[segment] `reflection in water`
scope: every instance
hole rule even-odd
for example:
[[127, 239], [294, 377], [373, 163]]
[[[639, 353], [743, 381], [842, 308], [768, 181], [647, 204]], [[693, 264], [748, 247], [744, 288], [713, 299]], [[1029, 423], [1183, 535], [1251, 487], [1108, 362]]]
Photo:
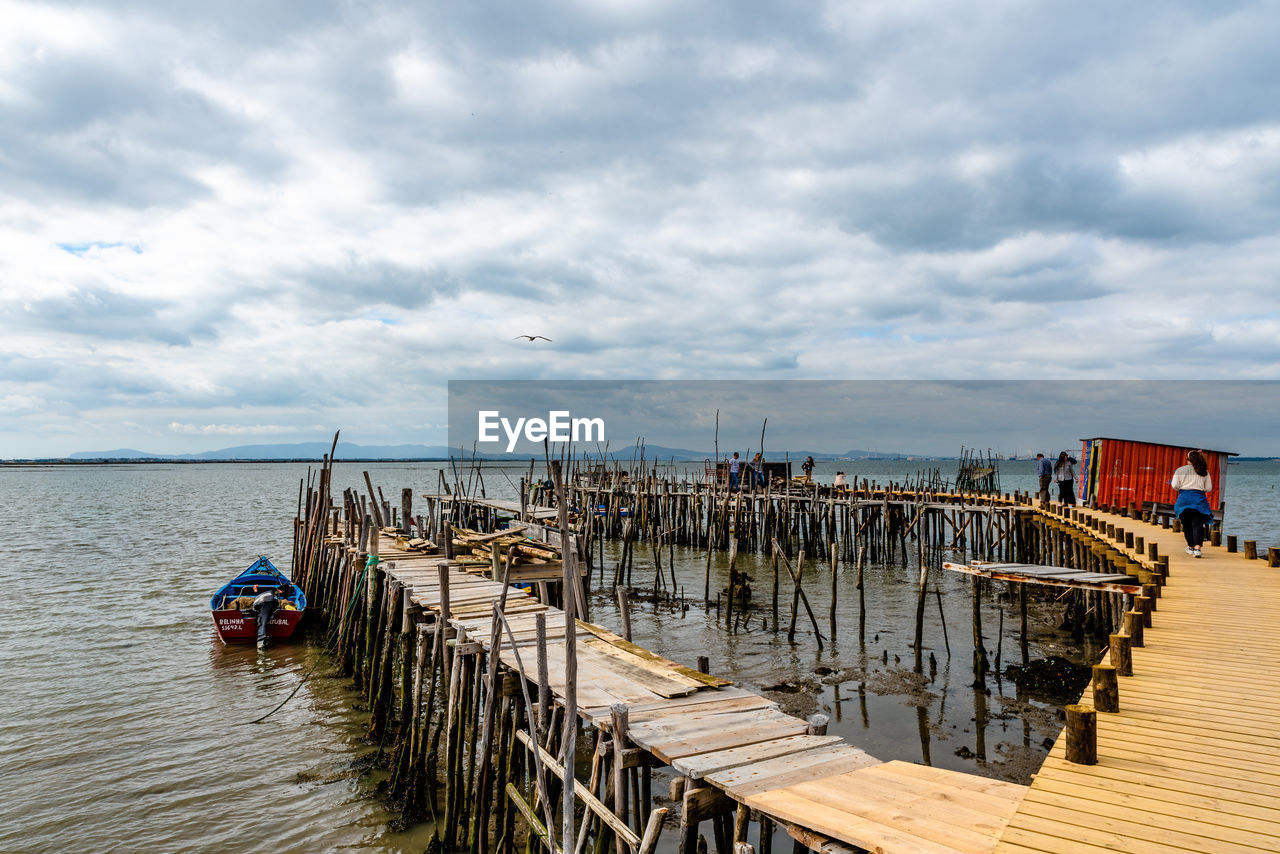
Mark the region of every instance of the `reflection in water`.
[[986, 691], [982, 689], [973, 691], [974, 703], [974, 722], [976, 735], [975, 756], [981, 762], [985, 762], [987, 758], [986, 729], [989, 721], [988, 704]]
[[921, 750], [921, 762], [925, 765], [932, 765], [932, 761], [930, 755], [930, 727], [928, 717], [928, 711], [925, 706], [921, 705], [916, 707], [917, 722], [920, 740]]

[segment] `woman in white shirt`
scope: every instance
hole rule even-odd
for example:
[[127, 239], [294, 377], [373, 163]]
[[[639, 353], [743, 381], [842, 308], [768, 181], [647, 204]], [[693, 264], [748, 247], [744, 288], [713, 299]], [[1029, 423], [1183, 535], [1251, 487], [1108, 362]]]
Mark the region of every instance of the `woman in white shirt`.
[[1173, 513], [1180, 519], [1187, 544], [1186, 552], [1197, 558], [1202, 556], [1201, 549], [1207, 527], [1213, 520], [1212, 510], [1206, 495], [1212, 490], [1212, 481], [1208, 473], [1207, 463], [1202, 453], [1192, 450], [1187, 455], [1188, 464], [1176, 469], [1170, 485], [1179, 492]]

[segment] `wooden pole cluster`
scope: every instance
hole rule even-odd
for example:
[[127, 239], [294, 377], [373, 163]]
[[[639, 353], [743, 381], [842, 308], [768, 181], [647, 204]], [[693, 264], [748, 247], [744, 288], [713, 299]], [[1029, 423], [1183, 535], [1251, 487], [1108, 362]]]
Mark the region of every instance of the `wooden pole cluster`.
[[[409, 823], [436, 815], [442, 848], [480, 854], [515, 851], [520, 834], [549, 851], [602, 852], [614, 846], [627, 854], [653, 854], [667, 810], [655, 807], [650, 792], [652, 757], [625, 742], [626, 722], [597, 731], [591, 750], [591, 779], [577, 780], [579, 721], [572, 694], [552, 704], [545, 613], [537, 613], [534, 645], [522, 640], [516, 650], [530, 666], [508, 667], [494, 651], [512, 647], [516, 641], [504, 612], [513, 559], [510, 549], [500, 556], [502, 589], [485, 643], [459, 634], [450, 619], [456, 612], [450, 590], [451, 569], [442, 561], [438, 572], [439, 610], [424, 610], [413, 603], [412, 585], [398, 578], [394, 562], [382, 563], [383, 543], [394, 537], [402, 550], [412, 543], [432, 547], [413, 533], [449, 532], [448, 519], [437, 524], [413, 515], [403, 492], [400, 508], [377, 507], [380, 491], [366, 478], [368, 493], [344, 492], [340, 508], [327, 499], [328, 465], [302, 485], [296, 529], [297, 578], [328, 630], [332, 649], [341, 668], [354, 679], [369, 710], [368, 735], [379, 747], [377, 761], [390, 771], [385, 794]], [[568, 629], [585, 592], [572, 583], [578, 573], [576, 544], [568, 537], [560, 601], [566, 606]], [[626, 809], [616, 812], [618, 779], [622, 780]], [[378, 526], [378, 519], [395, 520], [400, 527]], [[568, 637], [565, 650], [577, 649]]]
[[[942, 552], [958, 550], [983, 557], [1137, 575], [1144, 586], [1142, 596], [1080, 592], [1078, 626], [1111, 635], [1111, 665], [1095, 667], [1094, 703], [1101, 712], [1118, 710], [1118, 678], [1132, 675], [1132, 648], [1141, 646], [1167, 576], [1168, 559], [1134, 535], [1081, 510], [1042, 513], [1006, 498], [862, 484], [842, 496], [815, 489], [728, 493], [657, 477], [608, 487], [566, 480], [558, 460], [548, 463], [563, 559], [562, 579], [538, 583], [543, 602], [557, 596], [566, 616], [567, 687], [559, 704], [551, 699], [546, 617], [536, 615], [534, 636], [517, 639], [505, 615], [505, 592], [482, 639], [457, 634], [448, 565], [440, 565], [438, 611], [414, 605], [413, 586], [380, 560], [384, 541], [394, 536], [400, 549], [436, 538], [447, 559], [456, 525], [497, 522], [496, 507], [483, 505], [483, 480], [455, 478], [449, 501], [429, 495], [424, 516], [413, 515], [412, 495], [402, 491], [400, 507], [391, 507], [366, 471], [364, 492], [348, 489], [336, 502], [330, 491], [332, 457], [300, 486], [294, 545], [295, 577], [325, 625], [336, 661], [355, 681], [369, 707], [369, 733], [390, 773], [387, 792], [411, 822], [436, 814], [444, 847], [482, 854], [512, 851], [517, 827], [523, 828], [531, 845], [552, 852], [639, 854], [652, 851], [666, 811], [654, 808], [650, 791], [652, 756], [628, 742], [628, 710], [615, 707], [610, 721], [584, 738], [576, 706], [574, 613], [585, 613], [587, 597], [580, 565], [607, 536], [650, 547], [660, 579], [663, 555], [677, 543], [729, 551], [731, 576], [726, 622], [741, 608], [731, 584], [738, 550], [770, 550], [773, 560], [772, 626], [777, 632], [789, 616], [789, 639], [805, 624], [820, 646], [836, 636], [837, 567], [842, 556], [856, 560], [859, 597], [865, 561], [914, 558], [919, 574], [915, 639], [919, 669], [928, 568]], [[744, 843], [753, 814], [706, 785], [687, 778], [679, 788], [681, 851], [697, 851], [700, 822], [711, 821], [716, 850], [725, 854]], [[825, 633], [803, 587], [807, 556], [824, 560], [831, 570], [831, 609]], [[1073, 761], [1088, 761], [1092, 708], [1075, 711]], [[512, 551], [494, 548], [485, 563], [507, 591], [513, 564]], [[974, 586], [975, 670], [985, 672], [980, 587]], [[630, 636], [631, 587], [621, 571], [614, 579], [625, 635]], [[545, 487], [524, 488], [519, 513], [529, 516], [540, 507]], [[768, 819], [758, 815], [762, 849], [774, 830]], [[505, 646], [516, 656], [513, 668], [496, 653]], [[790, 615], [779, 610], [779, 594], [791, 597]], [[606, 508], [570, 518], [571, 507]], [[590, 766], [589, 779], [579, 780], [575, 768]]]

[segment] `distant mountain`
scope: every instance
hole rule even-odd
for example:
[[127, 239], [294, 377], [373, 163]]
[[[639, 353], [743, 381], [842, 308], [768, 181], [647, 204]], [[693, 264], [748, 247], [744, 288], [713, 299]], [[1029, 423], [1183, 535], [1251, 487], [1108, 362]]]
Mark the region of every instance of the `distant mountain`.
[[[843, 453], [834, 453], [811, 451], [766, 450], [765, 458], [770, 461], [779, 462], [788, 458], [794, 461], [803, 461], [806, 456], [813, 456], [816, 461], [833, 461], [849, 459], [905, 459], [909, 457], [918, 459], [927, 455], [910, 455], [898, 452], [883, 452], [854, 449]], [[659, 461], [674, 459], [680, 461], [696, 461], [714, 458], [715, 454], [713, 450], [698, 451], [651, 444], [645, 444], [643, 450], [645, 459]], [[620, 461], [640, 458], [640, 447], [629, 447], [609, 452], [609, 458]], [[736, 450], [742, 453], [745, 449], [725, 445], [720, 449], [721, 457], [728, 457]], [[759, 449], [751, 448], [751, 456]]]
[[118, 449], [107, 451], [71, 454], [67, 459], [111, 459], [115, 460], [132, 459], [163, 459], [164, 455], [158, 455], [134, 449]]
[[[194, 454], [159, 454], [133, 449], [121, 449], [73, 453], [65, 459], [80, 461], [176, 461], [182, 462], [250, 460], [320, 460], [330, 449], [330, 442], [294, 443], [242, 445]], [[337, 460], [440, 460], [459, 455], [459, 449], [436, 445], [407, 444], [397, 445], [361, 445], [339, 441], [335, 453]], [[713, 458], [716, 454], [710, 449], [702, 451], [651, 444], [609, 450], [608, 456], [612, 461], [627, 462], [640, 459], [641, 453], [646, 461], [700, 461]], [[851, 459], [907, 459], [908, 454], [853, 449], [844, 453], [806, 451], [766, 450], [766, 459], [775, 463], [787, 459], [798, 462], [811, 455], [815, 460], [826, 462]], [[477, 453], [476, 457], [486, 460], [525, 460], [543, 456], [540, 452], [532, 454]], [[599, 458], [599, 449], [579, 444], [574, 452], [581, 456]], [[747, 450], [726, 445], [720, 449], [722, 458], [730, 456], [734, 450]], [[461, 456], [471, 458], [471, 450], [467, 449]], [[917, 460], [925, 455], [910, 455]]]
[[[303, 443], [245, 445], [194, 454], [157, 454], [131, 449], [73, 453], [67, 459], [78, 460], [162, 460], [185, 461], [268, 460], [318, 460], [330, 451], [331, 442], [307, 442]], [[444, 446], [432, 446], [413, 444], [384, 446], [380, 445], [360, 445], [339, 441], [335, 451], [335, 459], [360, 459], [364, 460], [387, 459], [441, 459], [449, 457], [449, 449]]]

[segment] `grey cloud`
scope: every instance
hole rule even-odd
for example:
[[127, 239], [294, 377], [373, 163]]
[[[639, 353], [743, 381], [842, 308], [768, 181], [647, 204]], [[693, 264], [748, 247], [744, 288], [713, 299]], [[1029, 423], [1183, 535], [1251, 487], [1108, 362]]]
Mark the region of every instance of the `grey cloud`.
[[0, 113], [0, 139], [4, 142], [0, 165], [0, 178], [8, 188], [36, 198], [52, 196], [140, 207], [177, 205], [207, 196], [207, 188], [191, 173], [197, 167], [215, 163], [234, 164], [237, 169], [264, 179], [276, 173], [285, 160], [269, 141], [258, 138], [251, 124], [177, 82], [175, 64], [121, 44], [122, 55], [83, 56], [52, 50], [45, 60], [27, 60], [7, 82], [24, 95], [21, 101]]
[[0, 305], [0, 316], [14, 329], [28, 330], [37, 329], [60, 335], [92, 339], [148, 342], [176, 346], [191, 346], [195, 340], [212, 337], [215, 333], [214, 322], [223, 315], [214, 305], [208, 305], [207, 310], [187, 319], [174, 309], [171, 301], [137, 297], [100, 286], [89, 286], [72, 290], [60, 295]]
[[31, 358], [20, 354], [0, 352], [0, 381], [12, 383], [40, 383], [54, 378], [57, 373], [56, 367], [47, 360]]
[[[450, 274], [436, 270], [415, 269], [377, 258], [351, 258], [344, 263], [333, 265], [311, 265], [303, 268], [283, 271], [281, 275], [291, 286], [281, 294], [294, 307], [310, 313], [339, 316], [377, 305], [389, 305], [411, 310], [425, 307], [441, 296], [456, 294], [461, 289], [458, 281]], [[255, 288], [260, 295], [278, 294], [275, 282], [258, 284]]]

